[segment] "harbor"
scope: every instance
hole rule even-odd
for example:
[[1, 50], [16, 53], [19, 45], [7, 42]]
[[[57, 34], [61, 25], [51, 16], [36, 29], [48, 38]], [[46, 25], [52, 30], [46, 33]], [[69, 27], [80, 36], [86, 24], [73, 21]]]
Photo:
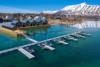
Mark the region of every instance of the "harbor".
[[[63, 35], [62, 36], [58, 36], [59, 37], [51, 38], [51, 39], [47, 39], [47, 40], [41, 41], [39, 42], [39, 41], [37, 41], [29, 37], [29, 36], [26, 35], [27, 34], [21, 33], [21, 35], [23, 35], [28, 40], [32, 42], [31, 44], [26, 44], [27, 45], [19, 46], [19, 47], [14, 47], [14, 48], [6, 49], [6, 50], [2, 50], [2, 51], [0, 51], [0, 54], [7, 53], [7, 52], [10, 52], [16, 50], [20, 51], [22, 53], [27, 56], [30, 59], [36, 56], [35, 56], [29, 53], [23, 49], [24, 47], [28, 47], [33, 45], [38, 45], [40, 47], [44, 49], [48, 49], [52, 51], [55, 50], [55, 48], [51, 46], [50, 46], [46, 42], [53, 41], [53, 42], [56, 42], [61, 44], [64, 44], [64, 45], [70, 44], [62, 40], [62, 38], [64, 38], [67, 39], [68, 36], [70, 36], [68, 39], [70, 39], [70, 40], [77, 40], [75, 39], [76, 36], [77, 38], [81, 38], [81, 37], [84, 38], [85, 36], [87, 36], [87, 35], [90, 36], [90, 34], [87, 33], [84, 33], [84, 32], [76, 32], [71, 34]], [[71, 36], [73, 36], [71, 37]], [[84, 35], [84, 36], [83, 36]], [[65, 37], [66, 37], [66, 38]], [[73, 38], [74, 37], [74, 38]]]
[[[63, 66], [62, 67], [66, 66], [70, 67], [71, 65], [78, 66], [80, 65], [73, 64], [76, 63], [78, 64], [83, 63], [79, 66], [82, 66], [83, 64], [87, 66], [86, 63], [91, 63], [95, 61], [96, 63], [95, 64], [99, 65], [98, 62], [97, 63], [99, 57], [99, 39], [99, 29], [95, 28], [97, 29], [83, 29], [81, 30], [74, 27], [68, 27], [65, 25], [54, 25], [46, 29], [41, 29], [37, 31], [37, 30], [34, 31], [35, 33], [34, 35], [33, 33], [34, 28], [26, 30], [27, 29], [23, 30], [26, 31], [30, 33], [32, 35], [24, 34], [24, 36], [21, 32], [22, 37], [18, 39], [17, 40], [10, 37], [10, 38], [6, 36], [0, 35], [1, 36], [0, 43], [3, 44], [0, 48], [0, 65], [1, 67], [14, 66], [20, 67], [22, 66], [26, 67], [30, 66], [39, 67], [41, 66], [46, 67], [49, 65], [49, 67], [55, 67], [55, 66], [59, 67]], [[91, 59], [92, 62], [91, 62], [88, 60], [86, 59]], [[14, 46], [8, 47], [10, 46], [8, 45], [16, 45]], [[19, 51], [19, 48], [21, 48], [21, 51]], [[9, 60], [9, 62], [6, 62], [6, 60]], [[97, 37], [98, 39], [98, 40], [96, 39]], [[50, 48], [47, 47], [49, 46]], [[14, 49], [9, 49], [12, 48]], [[23, 62], [18, 62], [21, 61]], [[5, 39], [3, 39], [4, 37]], [[72, 36], [73, 35], [75, 36]], [[6, 43], [5, 41], [6, 40]], [[7, 48], [4, 48], [5, 47]], [[94, 53], [95, 52], [97, 53]], [[5, 64], [6, 63], [8, 64]]]
[[0, 67], [100, 67], [100, 4], [99, 0], [0, 0]]

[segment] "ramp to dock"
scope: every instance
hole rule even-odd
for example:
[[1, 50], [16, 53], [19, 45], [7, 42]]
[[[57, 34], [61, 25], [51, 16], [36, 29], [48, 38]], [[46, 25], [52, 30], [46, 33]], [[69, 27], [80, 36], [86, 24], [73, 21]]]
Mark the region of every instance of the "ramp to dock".
[[23, 33], [22, 35], [27, 39], [30, 41], [35, 42], [33, 43], [39, 42], [31, 38], [25, 34]]
[[27, 35], [23, 32], [25, 31], [18, 30], [14, 31], [18, 34], [19, 34], [23, 36], [28, 40], [34, 43], [35, 43], [39, 42], [31, 38]]
[[24, 49], [22, 48], [18, 48], [19, 51], [23, 54], [30, 59], [34, 58], [35, 56], [30, 53]]

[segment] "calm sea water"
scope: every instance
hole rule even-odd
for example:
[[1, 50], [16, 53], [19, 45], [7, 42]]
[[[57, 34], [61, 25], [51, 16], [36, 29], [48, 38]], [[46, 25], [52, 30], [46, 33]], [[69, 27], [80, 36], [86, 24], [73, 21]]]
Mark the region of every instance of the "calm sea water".
[[[55, 51], [44, 50], [39, 47], [35, 46], [32, 46], [32, 47], [35, 51], [34, 56], [35, 54], [36, 58], [30, 60], [22, 54], [20, 52], [16, 51], [11, 52], [6, 54], [0, 55], [0, 67], [99, 67], [100, 65], [100, 21], [82, 21], [85, 23], [78, 24], [72, 25], [74, 26], [61, 25], [57, 25], [51, 26], [47, 28], [41, 28], [37, 29], [33, 28], [25, 30], [27, 31], [31, 34], [30, 38], [31, 37], [39, 41], [54, 37], [62, 35], [71, 33], [78, 30], [82, 30], [88, 33], [92, 34], [92, 35], [87, 37], [84, 39], [82, 39], [82, 38], [75, 42], [76, 41], [66, 41], [70, 44], [68, 45], [64, 45], [53, 43], [53, 47], [57, 48], [56, 49]], [[28, 41], [24, 38], [21, 38], [15, 39], [8, 36], [6, 36], [2, 34], [0, 34], [0, 50], [8, 49], [9, 48], [26, 44], [30, 43], [32, 43]]]

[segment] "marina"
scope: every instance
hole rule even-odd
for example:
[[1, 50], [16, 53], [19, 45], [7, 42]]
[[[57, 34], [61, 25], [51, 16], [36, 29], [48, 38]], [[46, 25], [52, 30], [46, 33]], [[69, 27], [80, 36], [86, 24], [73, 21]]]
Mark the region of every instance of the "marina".
[[[29, 59], [34, 58], [36, 56], [32, 55], [25, 50], [23, 49], [24, 47], [29, 47], [29, 46], [36, 45], [40, 46], [42, 49], [48, 49], [52, 51], [56, 49], [54, 47], [49, 46], [46, 42], [53, 41], [61, 44], [64, 44], [64, 45], [70, 44], [64, 41], [61, 40], [63, 38], [67, 39], [67, 37], [69, 37], [68, 39], [75, 40], [76, 41], [77, 40], [69, 36], [79, 37], [79, 38], [82, 37], [82, 38], [85, 37], [85, 35], [90, 35], [85, 33], [84, 36], [78, 35], [79, 33], [81, 33], [81, 32], [75, 32], [75, 34], [72, 33], [72, 34], [62, 35], [62, 36], [59, 36], [54, 38], [48, 39], [47, 40], [41, 41], [40, 42], [35, 40], [26, 35], [26, 34], [22, 34], [25, 38], [32, 42], [31, 44], [26, 44], [27, 45], [19, 46], [19, 47], [14, 47], [14, 48], [6, 49], [6, 50], [2, 50], [2, 51], [0, 51], [0, 54], [7, 53], [7, 52], [10, 52], [15, 50], [19, 50], [22, 53], [27, 56]], [[66, 38], [65, 37], [66, 37]]]
[[0, 0], [0, 67], [100, 67], [100, 4], [99, 0], [51, 0], [16, 0], [12, 1], [8, 0]]
[[[92, 29], [75, 30], [75, 28], [71, 28], [61, 25], [55, 25], [49, 28], [48, 27], [48, 31], [43, 30], [39, 30], [39, 32], [34, 34], [30, 35], [24, 33], [24, 36], [21, 32], [22, 40], [20, 37], [17, 42], [11, 43], [11, 41], [9, 40], [5, 36], [1, 36], [1, 38], [6, 38], [3, 40], [4, 39], [0, 39], [0, 43], [2, 44], [5, 46], [13, 45], [16, 45], [11, 47], [5, 49], [5, 48], [0, 50], [0, 64], [2, 67], [13, 66], [21, 67], [20, 65], [22, 64], [23, 67], [27, 67], [31, 65], [33, 66], [35, 67], [47, 67], [49, 62], [51, 66], [49, 67], [56, 67], [54, 66], [60, 67], [64, 67], [65, 66], [69, 67], [72, 65], [77, 66], [73, 64], [75, 63], [80, 64], [80, 62], [84, 63], [85, 66], [85, 62], [92, 64], [87, 60], [88, 58], [92, 60], [90, 61], [94, 61], [94, 59], [98, 60], [99, 56], [98, 57], [99, 51], [99, 33], [100, 35], [99, 29], [94, 29], [94, 28], [91, 30]], [[23, 50], [22, 52], [17, 49], [21, 48], [28, 52], [28, 55], [27, 53], [23, 53]], [[33, 27], [31, 32], [31, 29], [26, 30], [24, 31], [30, 32], [28, 33], [33, 33]], [[67, 43], [69, 43], [65, 45], [64, 43], [59, 43], [59, 41], [62, 41]], [[5, 64], [7, 59], [8, 60], [9, 60], [8, 64]], [[75, 36], [77, 36], [78, 33], [78, 37], [75, 37], [71, 36], [73, 34]], [[7, 42], [7, 45], [6, 44], [5, 40], [10, 42], [9, 43]], [[56, 33], [54, 33], [56, 28]], [[92, 53], [96, 51], [98, 52], [94, 53]], [[11, 40], [14, 41], [12, 38]], [[19, 43], [22, 42], [23, 44]], [[95, 63], [98, 65], [100, 64]], [[79, 65], [81, 66], [84, 64]], [[63, 28], [64, 30], [64, 31], [62, 30]], [[95, 39], [98, 38], [98, 40]], [[34, 66], [35, 65], [37, 65], [38, 66]], [[80, 37], [83, 36], [85, 37]], [[5, 42], [5, 44], [3, 43], [4, 42]], [[50, 48], [47, 47], [49, 46]], [[9, 49], [12, 48], [14, 49]], [[1, 46], [0, 48], [2, 48]], [[36, 64], [40, 64], [38, 65]], [[69, 64], [70, 66], [68, 66]], [[27, 41], [29, 42], [26, 42]], [[17, 46], [18, 45], [20, 46]], [[19, 62], [20, 61], [22, 62]], [[56, 64], [57, 63], [59, 64]], [[61, 65], [62, 63], [62, 66]]]

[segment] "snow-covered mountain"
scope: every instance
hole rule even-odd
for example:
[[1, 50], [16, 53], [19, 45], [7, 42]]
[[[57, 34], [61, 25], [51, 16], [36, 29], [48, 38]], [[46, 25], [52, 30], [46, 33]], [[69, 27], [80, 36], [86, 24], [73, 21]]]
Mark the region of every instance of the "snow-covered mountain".
[[64, 8], [59, 11], [58, 12], [58, 13], [65, 14], [84, 14], [82, 15], [87, 14], [85, 15], [90, 14], [88, 15], [93, 14], [98, 14], [96, 15], [100, 14], [100, 5], [89, 5], [85, 3], [80, 3], [82, 4], [73, 5], [64, 7]]
[[43, 11], [43, 13], [54, 14], [54, 13], [57, 14], [63, 15], [70, 14], [81, 15], [79, 14], [84, 15], [100, 15], [100, 5], [89, 5], [86, 3], [82, 3], [80, 4], [73, 5], [67, 6], [66, 6], [63, 8], [59, 10], [55, 11]]
[[85, 3], [83, 3], [79, 4], [70, 6], [67, 6], [62, 9], [62, 11], [69, 11], [67, 10], [76, 11], [83, 11], [87, 10], [90, 11], [90, 9], [92, 13], [92, 11], [96, 11], [100, 9], [100, 6], [98, 5], [89, 5]]

